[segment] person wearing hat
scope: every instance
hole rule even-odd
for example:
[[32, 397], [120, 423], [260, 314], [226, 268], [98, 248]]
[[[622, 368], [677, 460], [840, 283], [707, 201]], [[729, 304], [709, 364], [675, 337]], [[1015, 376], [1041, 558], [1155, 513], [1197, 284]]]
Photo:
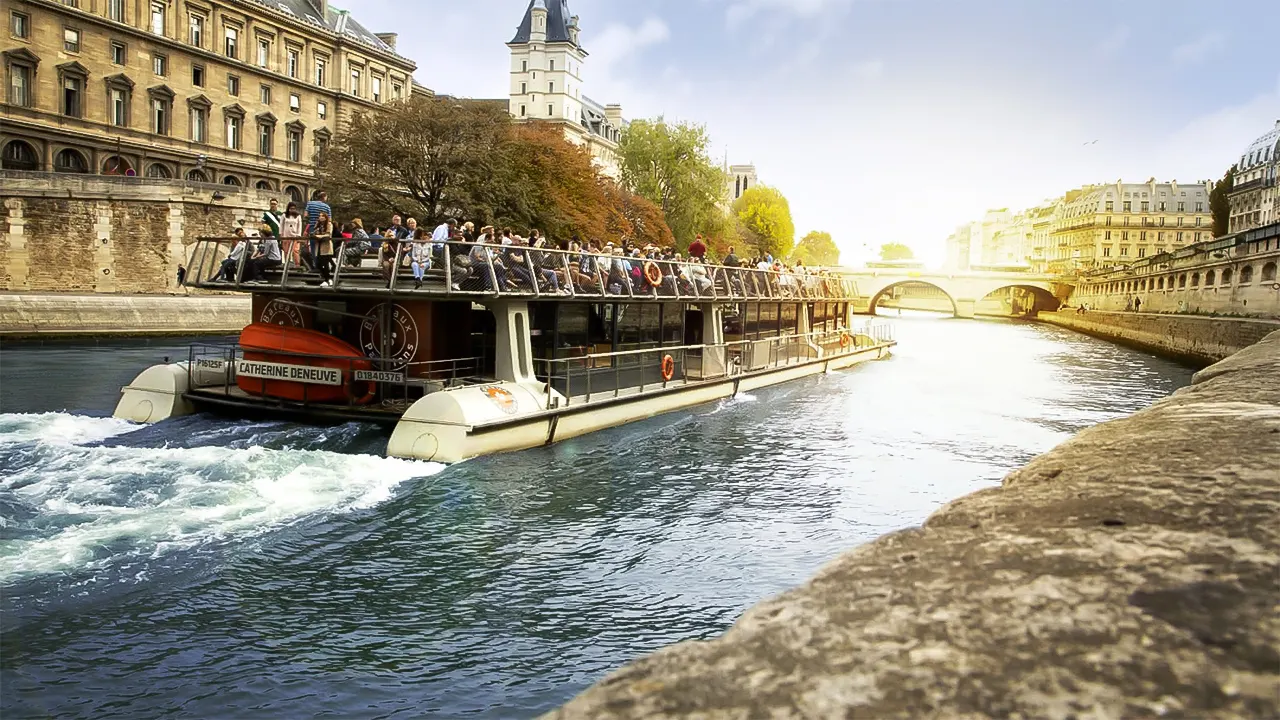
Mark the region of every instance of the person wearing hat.
[[698, 234], [693, 242], [689, 246], [688, 252], [691, 257], [695, 257], [700, 260], [704, 258], [707, 251], [707, 247], [703, 240], [702, 235]]

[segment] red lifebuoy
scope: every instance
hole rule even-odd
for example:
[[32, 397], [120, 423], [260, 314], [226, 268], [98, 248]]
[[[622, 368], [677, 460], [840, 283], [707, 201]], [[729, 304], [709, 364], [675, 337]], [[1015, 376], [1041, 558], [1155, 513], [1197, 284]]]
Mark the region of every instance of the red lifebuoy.
[[647, 281], [651, 286], [656, 287], [660, 286], [662, 282], [662, 274], [661, 270], [656, 263], [649, 261], [644, 264], [644, 274]]
[[355, 387], [358, 381], [353, 379], [348, 381], [347, 386], [347, 390], [348, 396], [354, 405], [361, 406], [371, 404], [376, 400], [377, 390], [377, 383], [365, 381], [367, 391], [364, 396], [357, 399], [356, 394]]
[[675, 363], [673, 357], [668, 354], [663, 357], [661, 364], [661, 370], [664, 381], [670, 381], [673, 379], [675, 372]]
[[851, 336], [847, 333], [842, 333], [840, 339], [840, 344], [843, 349], [848, 349], [852, 342]]

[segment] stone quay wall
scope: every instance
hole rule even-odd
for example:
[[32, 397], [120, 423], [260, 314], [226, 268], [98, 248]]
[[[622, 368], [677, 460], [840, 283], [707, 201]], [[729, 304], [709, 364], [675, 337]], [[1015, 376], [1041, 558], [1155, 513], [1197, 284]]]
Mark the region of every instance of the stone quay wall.
[[0, 337], [11, 338], [102, 336], [201, 335], [236, 335], [251, 322], [251, 299], [245, 296], [118, 296], [57, 294], [0, 294]]
[[971, 494], [940, 509], [922, 527], [891, 534], [837, 558], [802, 587], [751, 608], [719, 639], [680, 643], [620, 669], [548, 717], [557, 718], [965, 718], [1280, 717], [1280, 405], [1280, 332], [1197, 375], [1193, 385], [1130, 417], [1095, 426], [1005, 478], [1003, 486]]
[[57, 292], [122, 294], [178, 293], [177, 269], [188, 260], [191, 244], [199, 237], [230, 236], [241, 219], [254, 226], [274, 194], [238, 187], [159, 179], [0, 171], [0, 290], [15, 292]]
[[1074, 309], [1056, 312], [1039, 312], [1039, 320], [1164, 356], [1169, 356], [1199, 365], [1207, 365], [1232, 355], [1258, 342], [1269, 334], [1280, 329], [1280, 320], [1233, 318], [1124, 312], [1100, 312], [1091, 310], [1079, 315]]

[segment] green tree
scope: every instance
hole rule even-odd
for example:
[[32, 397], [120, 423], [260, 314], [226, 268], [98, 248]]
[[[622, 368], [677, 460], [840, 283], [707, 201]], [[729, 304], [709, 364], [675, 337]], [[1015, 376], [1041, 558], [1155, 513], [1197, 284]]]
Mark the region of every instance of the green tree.
[[1237, 165], [1233, 165], [1227, 171], [1222, 180], [1214, 184], [1210, 196], [1210, 207], [1212, 212], [1214, 237], [1220, 237], [1229, 233], [1230, 202], [1229, 197], [1234, 187], [1234, 180], [1237, 169]]
[[776, 189], [765, 185], [755, 185], [734, 202], [733, 211], [745, 240], [751, 244], [760, 255], [771, 255], [776, 258], [788, 257], [795, 244], [795, 231], [788, 202], [784, 195]]
[[388, 216], [392, 210], [417, 217], [422, 225], [430, 226], [454, 214], [482, 218], [494, 203], [494, 192], [499, 189], [491, 180], [500, 171], [512, 121], [506, 109], [495, 104], [439, 98], [413, 97], [381, 111], [356, 113], [325, 154], [318, 169], [321, 187], [327, 190], [339, 216], [350, 217], [358, 213], [374, 218]]
[[671, 125], [659, 119], [632, 121], [622, 135], [619, 145], [622, 183], [625, 188], [649, 200], [660, 208], [680, 248], [686, 248], [703, 226], [720, 211], [717, 207], [725, 188], [725, 176], [708, 155], [709, 137], [704, 126], [685, 123]]
[[831, 235], [826, 232], [812, 231], [803, 238], [797, 246], [792, 256], [793, 260], [802, 262], [806, 265], [813, 266], [833, 266], [838, 265], [840, 252]]
[[899, 243], [889, 243], [881, 246], [880, 253], [881, 260], [886, 261], [891, 261], [910, 260], [914, 259], [914, 252], [906, 245]]

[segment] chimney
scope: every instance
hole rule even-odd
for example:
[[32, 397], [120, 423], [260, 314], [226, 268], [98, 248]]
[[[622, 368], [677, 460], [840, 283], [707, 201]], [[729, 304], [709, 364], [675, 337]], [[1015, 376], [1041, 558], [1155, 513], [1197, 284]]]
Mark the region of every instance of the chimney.
[[620, 104], [610, 104], [605, 106], [605, 115], [607, 120], [611, 123], [617, 126], [621, 126], [623, 118], [623, 112]]
[[391, 48], [391, 49], [395, 51], [398, 37], [398, 33], [376, 33], [376, 37]]

